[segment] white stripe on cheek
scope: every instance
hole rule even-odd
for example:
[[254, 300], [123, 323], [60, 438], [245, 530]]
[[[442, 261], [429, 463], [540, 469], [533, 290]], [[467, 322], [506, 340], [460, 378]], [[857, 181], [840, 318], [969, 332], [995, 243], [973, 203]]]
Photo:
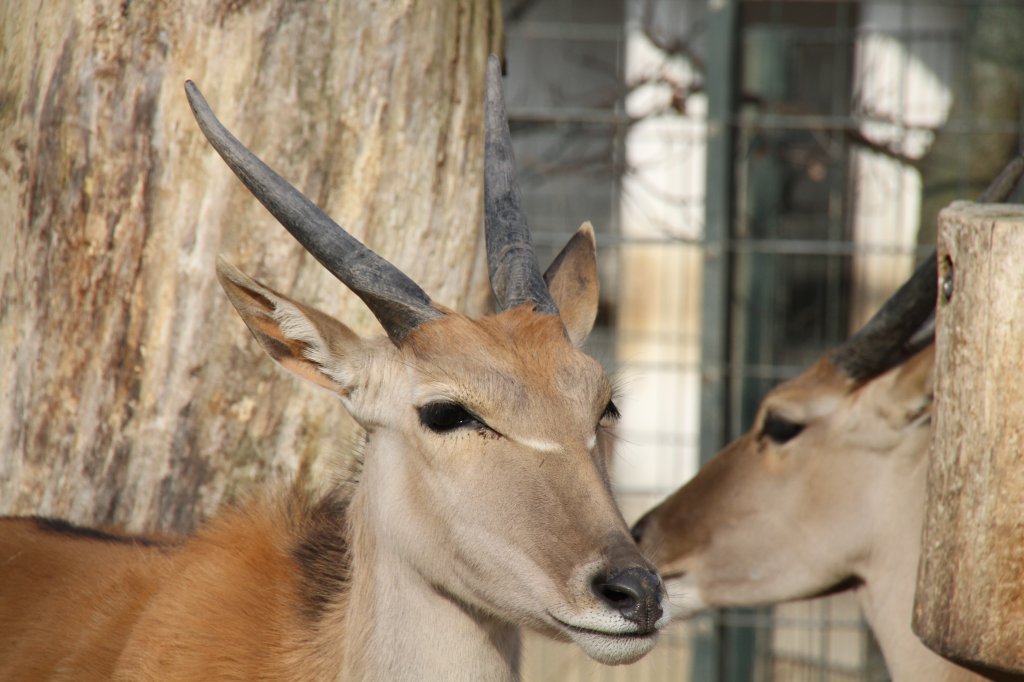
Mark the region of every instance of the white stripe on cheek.
[[[561, 452], [565, 449], [561, 444], [551, 441], [528, 438], [517, 438], [513, 440], [519, 444], [536, 451], [548, 453], [556, 453]], [[591, 451], [596, 447], [597, 441], [597, 436], [595, 432], [588, 439], [586, 445], [587, 450]]]
[[562, 446], [556, 442], [541, 440], [526, 438], [519, 438], [515, 441], [533, 450], [549, 453], [557, 453], [563, 450]]

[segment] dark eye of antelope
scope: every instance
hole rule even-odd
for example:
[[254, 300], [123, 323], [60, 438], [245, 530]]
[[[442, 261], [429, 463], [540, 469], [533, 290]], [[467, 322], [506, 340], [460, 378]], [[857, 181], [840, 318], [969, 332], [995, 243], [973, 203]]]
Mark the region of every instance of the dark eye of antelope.
[[446, 433], [460, 428], [474, 426], [482, 426], [481, 422], [458, 403], [446, 401], [439, 401], [425, 404], [417, 410], [422, 424], [427, 428], [436, 433]]
[[621, 415], [617, 407], [611, 399], [609, 401], [601, 417], [600, 422], [603, 423], [614, 423], [619, 419]]
[[777, 444], [783, 444], [791, 440], [801, 433], [805, 427], [805, 424], [791, 421], [775, 414], [769, 412], [766, 416], [762, 427], [761, 434]]

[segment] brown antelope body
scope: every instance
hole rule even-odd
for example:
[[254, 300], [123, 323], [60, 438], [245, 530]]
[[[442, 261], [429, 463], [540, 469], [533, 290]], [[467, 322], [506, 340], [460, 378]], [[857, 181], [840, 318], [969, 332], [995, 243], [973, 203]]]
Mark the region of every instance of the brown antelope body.
[[[765, 605], [830, 593], [844, 588], [854, 589], [894, 680], [948, 681], [978, 679], [974, 674], [932, 653], [912, 634], [911, 621], [925, 505], [928, 439], [932, 405], [934, 351], [931, 321], [936, 299], [936, 267], [934, 254], [859, 332], [800, 375], [770, 391], [762, 401], [752, 428], [720, 451], [691, 480], [636, 522], [633, 531], [646, 555], [659, 567], [670, 595], [674, 617], [684, 618], [706, 607]], [[1010, 163], [979, 200], [1000, 201], [1010, 194], [1024, 166], [1020, 156]]]
[[261, 345], [283, 367], [335, 394], [369, 434], [359, 479], [312, 500], [294, 492], [261, 496], [212, 520], [196, 536], [146, 539], [112, 535], [42, 519], [0, 520], [0, 679], [117, 680], [502, 680], [518, 678], [519, 626], [576, 643], [599, 662], [633, 662], [654, 646], [658, 628], [668, 620], [660, 579], [637, 549], [609, 491], [606, 427], [616, 416], [608, 379], [598, 363], [579, 350], [596, 314], [597, 288], [593, 233], [585, 224], [543, 277], [537, 267], [516, 186], [497, 63], [492, 56], [488, 69], [485, 199], [488, 257], [499, 314], [474, 320], [438, 305], [398, 270], [362, 246], [245, 149], [217, 121], [194, 85], [185, 85], [200, 127], [234, 172], [311, 253], [365, 301], [387, 332], [387, 338], [365, 340], [329, 316], [289, 299], [221, 262], [217, 272], [232, 302]]

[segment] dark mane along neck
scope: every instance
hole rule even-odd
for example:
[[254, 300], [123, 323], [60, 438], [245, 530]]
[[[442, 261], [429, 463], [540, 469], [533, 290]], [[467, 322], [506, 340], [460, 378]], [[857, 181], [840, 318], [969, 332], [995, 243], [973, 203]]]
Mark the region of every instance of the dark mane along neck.
[[301, 577], [299, 584], [303, 616], [312, 621], [319, 621], [324, 617], [329, 607], [344, 600], [350, 585], [351, 551], [348, 535], [348, 512], [351, 499], [349, 491], [337, 488], [314, 500], [296, 498], [288, 506], [301, 508], [289, 510], [291, 518], [295, 519], [295, 541], [290, 553], [300, 569]]

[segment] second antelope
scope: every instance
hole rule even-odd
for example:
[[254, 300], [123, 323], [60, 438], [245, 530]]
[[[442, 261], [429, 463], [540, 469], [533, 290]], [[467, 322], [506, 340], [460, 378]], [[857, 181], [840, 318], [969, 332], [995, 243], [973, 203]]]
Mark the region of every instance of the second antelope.
[[598, 363], [578, 349], [592, 328], [598, 302], [594, 238], [588, 224], [578, 231], [543, 277], [539, 271], [519, 199], [496, 58], [488, 62], [485, 168], [485, 225], [492, 285], [501, 313], [473, 320], [432, 301], [412, 280], [350, 236], [240, 144], [217, 120], [194, 84], [185, 88], [202, 131], [243, 183], [316, 258], [365, 302], [383, 326], [388, 338], [363, 339], [332, 318], [276, 292], [222, 262], [217, 271], [228, 296], [262, 347], [283, 367], [336, 395], [369, 434], [360, 480], [313, 501], [293, 494], [252, 503], [215, 519], [192, 538], [146, 539], [124, 537], [36, 518], [0, 520], [0, 678], [76, 680], [506, 680], [518, 678], [519, 626], [575, 643], [601, 663], [633, 662], [650, 650], [668, 617], [660, 578], [637, 549], [609, 491], [607, 426], [617, 417], [607, 376]]
[[[800, 375], [772, 390], [762, 401], [752, 428], [720, 451], [691, 480], [638, 521], [633, 530], [644, 551], [663, 573], [675, 616], [684, 618], [705, 607], [766, 605], [854, 588], [894, 680], [942, 682], [979, 679], [972, 673], [949, 662], [926, 648], [911, 631], [911, 620], [925, 508], [928, 438], [932, 409], [933, 317], [936, 295], [936, 265], [934, 255], [923, 262], [911, 278], [859, 332]], [[980, 201], [1001, 201], [1011, 192], [1024, 166], [1019, 157], [995, 180]]]

